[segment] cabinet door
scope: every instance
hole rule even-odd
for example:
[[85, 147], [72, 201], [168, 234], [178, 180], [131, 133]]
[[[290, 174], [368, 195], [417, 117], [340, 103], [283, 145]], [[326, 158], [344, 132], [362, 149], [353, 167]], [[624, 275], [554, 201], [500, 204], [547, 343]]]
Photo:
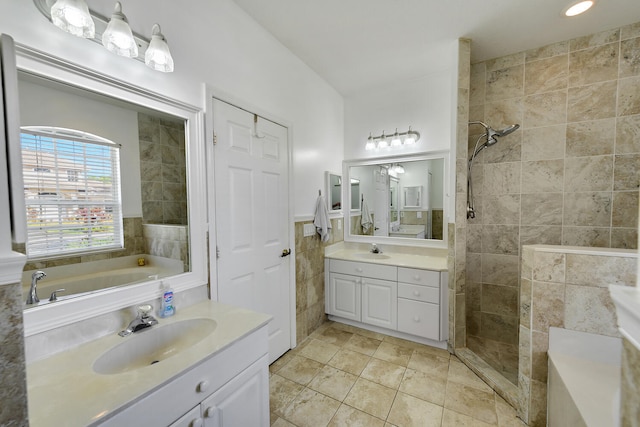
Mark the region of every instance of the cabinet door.
[[236, 427], [243, 426], [268, 427], [270, 422], [269, 411], [269, 394], [268, 361], [267, 356], [264, 356], [208, 398], [202, 402], [201, 406], [203, 411], [204, 427]]
[[362, 322], [391, 329], [396, 329], [397, 325], [397, 282], [366, 278], [362, 280]]
[[201, 416], [201, 408], [199, 404], [186, 414], [176, 421], [168, 427], [203, 427], [203, 420]]
[[360, 308], [361, 310], [360, 278], [356, 276], [347, 275], [335, 273], [330, 274], [329, 292], [330, 298], [328, 312], [330, 314], [356, 321], [361, 321]]

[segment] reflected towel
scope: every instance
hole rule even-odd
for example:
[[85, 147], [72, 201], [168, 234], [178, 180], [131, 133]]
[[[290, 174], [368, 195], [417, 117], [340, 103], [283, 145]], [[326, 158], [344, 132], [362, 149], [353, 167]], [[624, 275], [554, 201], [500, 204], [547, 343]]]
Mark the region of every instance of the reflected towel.
[[367, 203], [363, 200], [362, 199], [361, 214], [361, 224], [364, 234], [368, 234], [372, 226], [373, 225], [371, 216]]
[[315, 217], [313, 222], [317, 232], [321, 237], [321, 242], [327, 242], [330, 237], [331, 224], [328, 212], [327, 204], [324, 196], [320, 195], [317, 200], [316, 204]]

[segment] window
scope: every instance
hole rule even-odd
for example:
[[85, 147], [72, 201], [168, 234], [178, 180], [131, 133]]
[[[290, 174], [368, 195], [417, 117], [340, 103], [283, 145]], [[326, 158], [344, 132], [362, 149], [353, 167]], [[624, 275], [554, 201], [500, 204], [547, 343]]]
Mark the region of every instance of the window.
[[27, 213], [27, 254], [30, 259], [119, 248], [123, 248], [123, 235], [119, 164], [119, 145], [103, 138], [80, 131], [50, 127], [22, 127], [21, 138], [25, 198]]

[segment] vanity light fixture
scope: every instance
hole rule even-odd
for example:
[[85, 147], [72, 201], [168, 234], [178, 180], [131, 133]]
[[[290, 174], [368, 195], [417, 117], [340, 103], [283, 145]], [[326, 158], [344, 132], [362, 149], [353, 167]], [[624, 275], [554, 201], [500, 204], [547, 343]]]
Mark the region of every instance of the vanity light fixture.
[[32, 0], [36, 7], [43, 15], [58, 27], [65, 31], [101, 44], [109, 50], [121, 56], [135, 58], [155, 70], [163, 72], [172, 72], [174, 68], [174, 62], [165, 39], [157, 23], [152, 28], [152, 36], [149, 40], [132, 31], [125, 16], [122, 12], [122, 7], [120, 2], [115, 3], [114, 11], [111, 20], [89, 9], [85, 0]]
[[[385, 134], [384, 132], [378, 136], [372, 136], [370, 133], [365, 146], [365, 150], [370, 151], [376, 149], [381, 149], [389, 147], [399, 147], [403, 145], [414, 145], [420, 138], [419, 132], [412, 130], [410, 126], [407, 132], [398, 132], [397, 128], [394, 134]], [[392, 138], [389, 144], [388, 138]]]
[[572, 3], [563, 10], [563, 14], [568, 17], [576, 16], [585, 12], [591, 8], [596, 2], [592, 0], [587, 0], [585, 1], [580, 1]]
[[397, 174], [403, 174], [405, 173], [405, 169], [404, 168], [401, 164], [397, 163], [398, 164], [394, 164], [391, 169]]
[[95, 37], [95, 24], [89, 12], [88, 6], [84, 0], [57, 0], [51, 7], [50, 11], [53, 24], [64, 31], [76, 36], [90, 39]]
[[114, 11], [105, 31], [102, 36], [102, 44], [108, 50], [120, 56], [135, 58], [138, 56], [138, 47], [133, 37], [132, 32], [125, 15], [122, 12], [122, 6], [120, 2], [115, 2]]

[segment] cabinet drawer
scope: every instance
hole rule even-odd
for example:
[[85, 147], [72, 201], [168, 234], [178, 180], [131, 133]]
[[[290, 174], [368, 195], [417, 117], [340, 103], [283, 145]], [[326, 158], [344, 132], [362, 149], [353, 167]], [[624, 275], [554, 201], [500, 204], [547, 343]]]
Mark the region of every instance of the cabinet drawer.
[[440, 288], [440, 273], [436, 271], [425, 270], [401, 267], [398, 267], [398, 281], [411, 284], [431, 286]]
[[396, 266], [392, 266], [368, 263], [339, 260], [330, 259], [330, 272], [339, 273], [380, 279], [385, 280], [397, 281], [397, 272], [398, 268]]
[[403, 298], [420, 301], [433, 303], [438, 304], [439, 302], [439, 288], [402, 283], [398, 283], [398, 297]]
[[439, 333], [439, 323], [440, 319], [439, 312], [439, 306], [435, 304], [398, 298], [398, 330], [407, 333], [435, 340], [440, 340]]

